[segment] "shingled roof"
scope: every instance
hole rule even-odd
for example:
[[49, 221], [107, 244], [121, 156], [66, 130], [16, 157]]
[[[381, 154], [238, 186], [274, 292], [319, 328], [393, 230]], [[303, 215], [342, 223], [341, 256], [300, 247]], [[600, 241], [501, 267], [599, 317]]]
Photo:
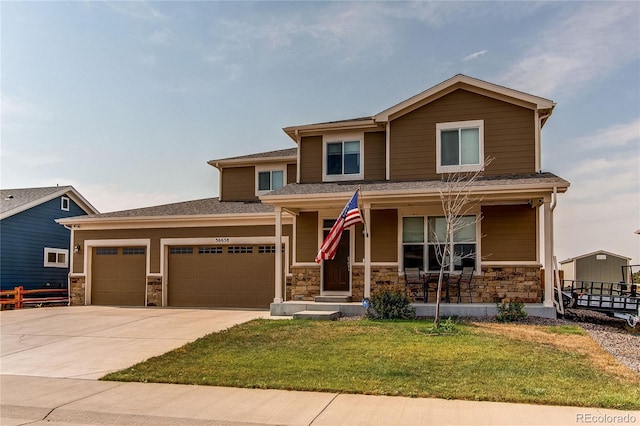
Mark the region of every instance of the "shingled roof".
[[247, 161], [251, 161], [253, 162], [262, 160], [266, 161], [297, 158], [297, 148], [287, 148], [289, 149], [284, 149], [239, 156], [220, 159], [216, 159], [208, 161], [208, 164], [215, 166], [220, 163], [224, 164], [227, 163], [234, 163]]
[[71, 221], [80, 220], [88, 220], [118, 218], [139, 218], [201, 216], [252, 214], [269, 213], [274, 211], [273, 206], [267, 205], [257, 202], [221, 202], [218, 197], [209, 198], [168, 204], [106, 213], [89, 215], [75, 218]]
[[[409, 191], [422, 192], [436, 192], [443, 187], [443, 181], [439, 179], [432, 180], [408, 181], [382, 181], [374, 182], [366, 181], [301, 184], [290, 184], [264, 195], [260, 198], [268, 202], [270, 197], [327, 194], [350, 193], [358, 189], [369, 192], [397, 192], [404, 193]], [[478, 177], [473, 186], [491, 189], [497, 189], [501, 187], [514, 185], [555, 187], [563, 191], [570, 186], [569, 182], [551, 173], [542, 173], [524, 174], [505, 176]]]
[[0, 190], [0, 218], [5, 218], [29, 209], [55, 198], [64, 195], [70, 195], [85, 211], [97, 213], [99, 211], [89, 203], [71, 186], [57, 186], [53, 187], [22, 188], [14, 189], [4, 189]]

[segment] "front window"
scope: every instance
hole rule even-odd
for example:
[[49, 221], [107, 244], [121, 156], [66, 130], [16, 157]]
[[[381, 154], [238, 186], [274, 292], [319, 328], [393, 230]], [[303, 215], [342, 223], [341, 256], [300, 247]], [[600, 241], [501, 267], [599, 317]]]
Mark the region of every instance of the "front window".
[[359, 137], [352, 137], [327, 140], [324, 145], [324, 181], [355, 180], [363, 179], [362, 152], [362, 139]]
[[446, 265], [445, 271], [451, 272], [461, 270], [465, 267], [475, 267], [476, 247], [476, 216], [464, 216], [458, 219], [460, 225], [459, 229], [451, 233], [449, 240], [449, 248], [452, 255], [442, 259], [446, 242], [447, 228], [445, 217], [431, 217], [417, 216], [415, 217], [404, 217], [402, 225], [403, 268], [416, 267], [429, 271], [439, 271], [442, 260]]
[[436, 124], [436, 138], [437, 160], [436, 169], [438, 173], [446, 173], [472, 171], [482, 170], [484, 153], [483, 145], [484, 139], [484, 124], [483, 120], [461, 122], [441, 123]]

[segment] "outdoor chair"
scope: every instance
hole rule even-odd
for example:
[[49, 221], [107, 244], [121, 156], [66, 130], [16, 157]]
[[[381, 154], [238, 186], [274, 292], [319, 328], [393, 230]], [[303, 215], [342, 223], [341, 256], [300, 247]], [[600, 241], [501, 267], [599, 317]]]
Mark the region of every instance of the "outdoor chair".
[[419, 268], [405, 268], [404, 272], [405, 284], [405, 289], [407, 293], [413, 301], [420, 299], [426, 303], [426, 294], [424, 276], [423, 271]]
[[[429, 273], [425, 278], [425, 300], [428, 299], [428, 294], [431, 290], [434, 294], [434, 303], [437, 299], [437, 292], [439, 276], [439, 271], [434, 273]], [[446, 271], [443, 275], [443, 279], [441, 293], [441, 301], [449, 304], [449, 275]]]
[[456, 286], [458, 291], [457, 303], [462, 303], [462, 293], [463, 287], [467, 292], [470, 304], [472, 302], [472, 293], [471, 286], [473, 279], [473, 275], [474, 267], [463, 267], [462, 271], [458, 278]]

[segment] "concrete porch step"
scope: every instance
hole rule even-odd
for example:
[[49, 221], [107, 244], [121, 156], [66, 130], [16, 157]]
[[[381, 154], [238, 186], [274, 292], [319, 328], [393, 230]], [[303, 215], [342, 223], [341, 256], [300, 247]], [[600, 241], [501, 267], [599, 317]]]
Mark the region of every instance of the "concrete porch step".
[[319, 303], [351, 303], [352, 301], [352, 297], [350, 296], [315, 296], [314, 298], [314, 302]]
[[330, 311], [308, 310], [303, 310], [293, 314], [293, 318], [296, 319], [322, 320], [329, 320], [329, 321], [338, 319], [342, 316], [341, 312], [337, 311]]

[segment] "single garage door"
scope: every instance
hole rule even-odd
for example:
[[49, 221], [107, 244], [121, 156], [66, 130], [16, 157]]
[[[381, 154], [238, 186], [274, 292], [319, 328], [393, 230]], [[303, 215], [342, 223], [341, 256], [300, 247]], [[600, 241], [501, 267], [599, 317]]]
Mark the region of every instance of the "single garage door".
[[92, 305], [145, 306], [146, 280], [146, 247], [98, 247], [92, 250], [91, 301]]
[[168, 279], [168, 302], [169, 306], [210, 307], [267, 308], [273, 300], [275, 277], [275, 245], [244, 245], [242, 246], [174, 246], [169, 248]]

